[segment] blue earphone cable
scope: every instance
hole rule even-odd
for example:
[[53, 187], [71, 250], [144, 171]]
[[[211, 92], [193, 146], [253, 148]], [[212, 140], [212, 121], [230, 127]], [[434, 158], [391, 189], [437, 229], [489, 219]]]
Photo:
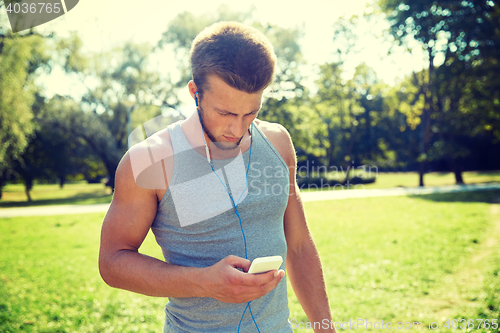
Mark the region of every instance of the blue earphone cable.
[[[237, 203], [235, 203], [233, 198], [226, 186], [219, 176], [215, 171], [213, 166], [211, 162], [209, 162], [210, 167], [221, 183], [228, 194], [233, 204], [235, 211], [235, 213], [239, 219], [240, 227], [244, 241], [245, 259], [248, 259], [247, 250], [247, 246], [246, 239], [242, 223], [241, 217], [237, 209], [241, 199], [248, 187], [248, 174], [250, 167], [251, 157], [253, 142], [253, 129], [254, 125], [252, 122], [250, 132], [250, 142], [249, 155], [248, 166], [246, 172], [246, 184], [245, 188], [241, 194], [239, 198]], [[238, 329], [238, 333], [239, 333], [241, 324], [241, 323], [248, 308], [250, 313], [253, 321], [256, 327], [258, 332], [260, 333], [260, 330], [252, 313], [250, 305], [251, 301], [249, 301], [246, 306], [239, 322]], [[202, 139], [206, 147], [207, 145], [202, 131]], [[203, 124], [200, 116], [199, 115], [201, 125], [203, 130]], [[207, 157], [210, 158], [210, 156]]]
[[[245, 255], [245, 259], [248, 259], [246, 238], [243, 230], [241, 218], [237, 209], [241, 199], [248, 187], [248, 181], [246, 181], [246, 186], [240, 196], [237, 203], [235, 203], [233, 197], [229, 192], [226, 186], [219, 176], [215, 171], [212, 163], [209, 163], [210, 167], [221, 183], [224, 187], [233, 204], [235, 210], [235, 214], [236, 214], [239, 220], [244, 242]], [[251, 126], [250, 135], [249, 162], [246, 172], [246, 180], [248, 179], [248, 174], [250, 167], [251, 156], [253, 143], [253, 128], [254, 124], [252, 122]], [[203, 141], [206, 146], [206, 142], [203, 135]], [[201, 122], [201, 116], [200, 119]]]

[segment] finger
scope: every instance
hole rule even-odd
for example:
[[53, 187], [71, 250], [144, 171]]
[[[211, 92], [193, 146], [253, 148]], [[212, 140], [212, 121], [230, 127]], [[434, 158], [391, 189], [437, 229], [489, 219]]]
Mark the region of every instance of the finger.
[[266, 283], [261, 286], [262, 289], [265, 290], [266, 294], [278, 286], [278, 285], [281, 281], [281, 280], [285, 275], [285, 271], [281, 269], [278, 271], [274, 271], [274, 275], [275, 274], [272, 280]]
[[279, 280], [281, 280], [285, 275], [286, 274], [284, 270], [283, 269], [279, 269], [275, 274], [274, 277], [278, 279]]
[[275, 270], [271, 270], [271, 271], [264, 273], [255, 274], [251, 274], [245, 273], [245, 275], [243, 278], [242, 283], [251, 286], [259, 286], [263, 285], [272, 281], [277, 277], [274, 275], [279, 273]]
[[284, 270], [275, 271], [275, 270], [264, 274], [273, 273], [273, 277], [272, 280], [268, 282], [261, 285], [251, 286], [248, 287], [246, 293], [246, 298], [247, 296], [249, 301], [259, 298], [273, 290], [279, 284], [281, 280], [285, 275]]
[[228, 262], [226, 263], [228, 263], [235, 268], [240, 268], [245, 271], [249, 271], [248, 270], [251, 264], [250, 260], [240, 257], [232, 255], [229, 256], [224, 259]]
[[263, 289], [268, 291], [266, 293], [273, 289], [278, 285], [281, 280], [285, 275], [285, 271], [281, 269], [277, 271], [273, 271], [273, 279], [263, 285], [262, 286]]

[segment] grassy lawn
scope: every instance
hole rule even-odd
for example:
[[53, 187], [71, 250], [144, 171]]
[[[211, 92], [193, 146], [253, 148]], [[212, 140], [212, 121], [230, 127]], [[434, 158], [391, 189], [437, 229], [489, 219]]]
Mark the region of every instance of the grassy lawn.
[[85, 182], [73, 183], [65, 184], [62, 189], [56, 184], [51, 184], [35, 185], [30, 193], [33, 201], [28, 203], [23, 184], [10, 184], [4, 187], [2, 199], [0, 199], [0, 207], [19, 207], [49, 205], [72, 204], [83, 204], [106, 203], [111, 202], [111, 190], [102, 184], [89, 184]]
[[[500, 205], [490, 202], [499, 202], [500, 194], [499, 190], [449, 194], [436, 194], [423, 196], [375, 198], [308, 203], [306, 207], [311, 229], [322, 258], [334, 321], [342, 322], [361, 320], [372, 322], [391, 321], [395, 329], [398, 322], [421, 322], [425, 326], [439, 319], [440, 332], [450, 331], [443, 326], [448, 319], [460, 318], [477, 318], [500, 319]], [[291, 319], [295, 318], [297, 322], [308, 322], [297, 302], [292, 297], [291, 306]], [[362, 326], [359, 331], [378, 331]], [[295, 330], [299, 332], [312, 332], [312, 330]], [[488, 330], [473, 330], [479, 332]]]
[[[32, 217], [0, 219], [0, 249], [1, 253], [0, 268], [0, 332], [138, 332], [160, 332], [164, 318], [163, 309], [166, 299], [152, 298], [110, 288], [100, 278], [97, 265], [100, 229], [104, 214], [73, 215]], [[142, 248], [143, 252], [160, 257], [161, 252], [149, 234]]]
[[[395, 327], [397, 322], [422, 322], [425, 327], [429, 322], [439, 320], [440, 332], [452, 331], [443, 327], [446, 319], [477, 318], [500, 319], [500, 205], [494, 204], [500, 195], [500, 191], [479, 191], [465, 193], [410, 197], [367, 198], [306, 203], [306, 209], [310, 226], [321, 256], [334, 320], [338, 322], [361, 319], [373, 322], [393, 322]], [[166, 299], [153, 298], [113, 289], [105, 285], [98, 273], [97, 258], [100, 227], [104, 214], [73, 215], [0, 219], [0, 332], [161, 332], [164, 320], [163, 309]], [[289, 287], [290, 318], [298, 324], [307, 320], [293, 293]], [[149, 234], [140, 251], [161, 258], [161, 252]], [[313, 332], [298, 328], [295, 332]]]

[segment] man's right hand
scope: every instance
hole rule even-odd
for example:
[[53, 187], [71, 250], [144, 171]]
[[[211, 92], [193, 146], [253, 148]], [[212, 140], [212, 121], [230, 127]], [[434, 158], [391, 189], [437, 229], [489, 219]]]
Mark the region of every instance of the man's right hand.
[[278, 271], [274, 270], [266, 273], [258, 274], [250, 274], [246, 273], [251, 265], [250, 261], [246, 259], [232, 255], [230, 255], [213, 265], [206, 268], [206, 275], [207, 279], [203, 284], [204, 296], [211, 297], [223, 302], [230, 303], [243, 303], [251, 301], [261, 297], [274, 289], [285, 275], [283, 270]]

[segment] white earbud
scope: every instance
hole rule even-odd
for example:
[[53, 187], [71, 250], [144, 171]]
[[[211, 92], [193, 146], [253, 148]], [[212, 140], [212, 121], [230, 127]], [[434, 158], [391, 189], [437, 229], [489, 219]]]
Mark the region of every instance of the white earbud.
[[207, 160], [210, 165], [211, 163], [211, 161], [209, 149], [207, 144], [205, 142], [205, 147]]

